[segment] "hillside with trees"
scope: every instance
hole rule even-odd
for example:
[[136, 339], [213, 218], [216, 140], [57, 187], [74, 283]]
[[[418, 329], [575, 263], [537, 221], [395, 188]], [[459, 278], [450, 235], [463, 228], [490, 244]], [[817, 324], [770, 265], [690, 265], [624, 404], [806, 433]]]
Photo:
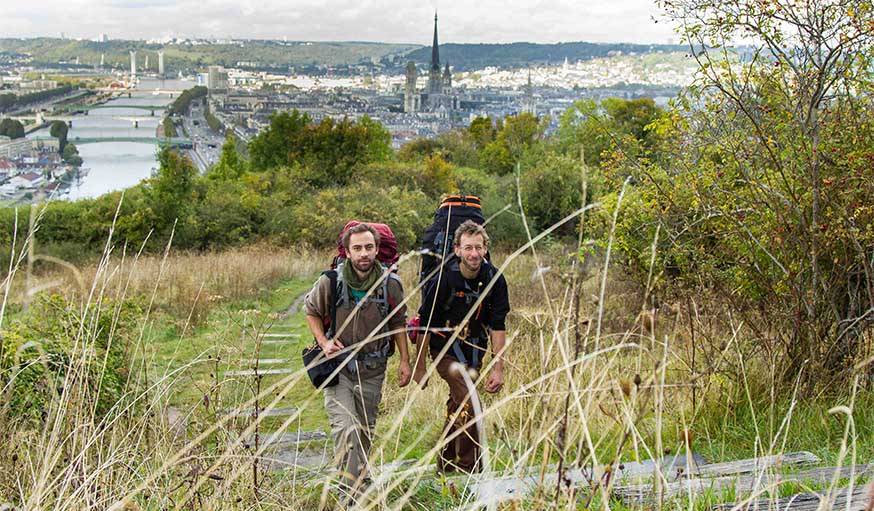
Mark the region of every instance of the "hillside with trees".
[[[201, 69], [211, 65], [285, 71], [290, 67], [317, 72], [317, 68], [354, 66], [379, 67], [401, 71], [409, 60], [423, 64], [430, 64], [431, 48], [425, 45], [352, 42], [292, 42], [257, 40], [249, 40], [235, 44], [147, 44], [141, 41], [112, 40], [107, 42], [77, 41], [47, 38], [32, 39], [0, 39], [0, 50], [30, 56], [36, 64], [48, 65], [72, 61], [78, 58], [86, 67], [98, 62], [103, 54], [106, 67], [123, 67], [129, 66], [129, 50], [155, 52], [162, 49], [165, 53], [165, 64], [168, 70], [186, 70]], [[519, 42], [496, 44], [466, 44], [452, 43], [440, 45], [441, 60], [449, 63], [458, 71], [480, 69], [487, 66], [508, 67], [522, 67], [534, 64], [558, 64], [567, 59], [572, 62], [612, 56], [618, 54], [637, 54], [687, 52], [687, 48], [680, 45], [572, 42], [551, 44]]]

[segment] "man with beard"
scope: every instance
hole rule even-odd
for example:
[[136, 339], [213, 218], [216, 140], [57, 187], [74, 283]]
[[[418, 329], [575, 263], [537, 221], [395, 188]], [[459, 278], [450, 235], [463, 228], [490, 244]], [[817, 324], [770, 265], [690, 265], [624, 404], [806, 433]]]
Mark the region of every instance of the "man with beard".
[[[367, 478], [367, 464], [388, 358], [393, 351], [392, 340], [400, 355], [398, 374], [399, 386], [407, 386], [411, 375], [405, 329], [406, 308], [403, 304], [403, 291], [399, 277], [387, 270], [376, 258], [380, 240], [378, 231], [363, 222], [347, 230], [341, 238], [348, 258], [336, 268], [336, 287], [332, 289], [331, 277], [321, 276], [304, 300], [308, 326], [327, 357], [349, 348], [338, 356], [345, 358], [337, 384], [324, 389], [325, 405], [331, 428], [334, 445], [334, 460], [340, 472], [339, 478], [341, 489], [347, 493], [343, 499], [354, 498]], [[325, 332], [325, 325], [331, 322], [331, 307], [336, 307], [335, 322]], [[387, 316], [386, 326], [378, 327]]]
[[[503, 354], [505, 343], [505, 320], [510, 308], [506, 281], [486, 259], [489, 238], [484, 227], [469, 220], [460, 225], [454, 235], [454, 255], [445, 262], [442, 269], [425, 286], [424, 298], [419, 311], [421, 324], [425, 332], [418, 351], [414, 379], [417, 383], [424, 384], [425, 366], [425, 347], [429, 349], [438, 374], [448, 383], [450, 394], [447, 404], [447, 417], [442, 440], [444, 444], [438, 462], [438, 469], [443, 472], [461, 471], [469, 473], [480, 470], [479, 418], [474, 416], [472, 402], [479, 399], [475, 389], [465, 383], [465, 373], [475, 382], [490, 340], [494, 363], [485, 385], [486, 392], [495, 393], [502, 388], [504, 380]], [[493, 279], [491, 290], [485, 290]], [[449, 341], [457, 333], [456, 339]]]

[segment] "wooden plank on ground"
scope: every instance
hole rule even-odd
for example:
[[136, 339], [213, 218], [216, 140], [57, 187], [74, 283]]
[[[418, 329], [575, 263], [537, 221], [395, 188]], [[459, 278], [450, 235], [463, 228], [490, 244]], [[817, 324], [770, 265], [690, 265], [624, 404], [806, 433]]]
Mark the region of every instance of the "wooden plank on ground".
[[734, 504], [724, 504], [711, 508], [715, 511], [848, 511], [863, 511], [870, 510], [872, 505], [871, 499], [873, 498], [871, 485], [862, 485], [851, 488], [842, 488], [830, 493], [826, 491], [819, 493], [804, 493], [782, 498], [772, 499], [763, 499], [746, 502], [742, 501]]
[[[260, 410], [259, 417], [281, 417], [293, 415], [298, 409], [295, 407], [284, 407], [280, 408], [276, 407], [268, 410], [264, 409]], [[255, 412], [255, 408], [249, 408], [245, 409], [240, 409], [228, 410], [224, 412], [225, 415], [229, 415], [237, 417], [254, 417]]]
[[265, 339], [260, 342], [264, 345], [275, 345], [296, 344], [298, 341], [294, 339]]
[[[817, 456], [809, 452], [801, 451], [728, 462], [702, 465], [690, 473], [696, 477], [714, 477], [738, 474], [753, 473], [772, 467], [782, 469], [818, 464], [820, 460]], [[687, 470], [676, 475], [681, 476], [687, 475]]]
[[262, 358], [257, 360], [247, 361], [242, 361], [245, 363], [253, 367], [254, 367], [256, 363], [260, 366], [265, 365], [271, 365], [284, 364], [292, 362], [292, 359], [284, 358]]
[[[768, 467], [787, 468], [795, 468], [819, 462], [819, 458], [808, 452], [794, 452], [781, 455], [762, 457], [723, 463], [701, 464], [688, 472], [685, 468], [685, 461], [682, 456], [664, 458], [658, 465], [668, 481], [674, 481], [685, 474], [694, 474], [705, 478], [754, 473]], [[470, 482], [482, 505], [522, 498], [539, 485], [554, 487], [557, 481], [556, 468], [550, 467], [541, 478], [537, 470], [522, 471], [519, 475], [513, 475], [505, 477], [485, 477], [481, 475], [470, 478]], [[632, 462], [624, 463], [614, 470], [615, 484], [620, 482], [639, 481], [655, 474], [656, 464], [651, 460], [641, 462]], [[574, 486], [588, 485], [590, 480], [602, 480], [605, 468], [600, 467], [593, 473], [585, 469], [574, 468], [566, 471], [563, 478]]]
[[291, 374], [301, 370], [300, 369], [284, 368], [274, 368], [272, 369], [260, 369], [256, 372], [255, 370], [241, 370], [227, 371], [223, 374], [228, 377], [244, 377], [257, 376], [272, 375]]
[[[837, 472], [839, 478], [867, 478], [874, 474], [874, 464], [842, 468], [830, 467], [810, 469], [794, 473], [784, 474], [774, 473], [769, 470], [751, 474], [739, 474], [714, 478], [686, 478], [662, 485], [663, 498], [667, 499], [692, 495], [700, 495], [707, 492], [718, 493], [732, 488], [740, 495], [750, 494], [765, 488], [773, 488], [782, 483], [795, 482], [819, 485], [828, 484]], [[612, 492], [628, 505], [639, 505], [656, 502], [653, 483], [616, 486]]]
[[285, 432], [263, 433], [260, 436], [260, 443], [268, 448], [284, 448], [289, 446], [312, 441], [322, 440], [326, 440], [327, 436], [325, 432], [320, 430], [312, 431], [299, 431]]

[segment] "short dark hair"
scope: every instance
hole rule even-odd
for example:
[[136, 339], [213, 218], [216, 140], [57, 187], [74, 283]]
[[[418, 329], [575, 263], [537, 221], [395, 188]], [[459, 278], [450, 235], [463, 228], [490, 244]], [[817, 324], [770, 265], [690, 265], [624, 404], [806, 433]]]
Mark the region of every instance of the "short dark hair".
[[484, 246], [488, 246], [489, 241], [489, 237], [484, 227], [481, 225], [471, 220], [467, 220], [460, 225], [456, 230], [454, 236], [454, 242], [455, 246], [460, 246], [461, 235], [482, 235]]
[[351, 235], [354, 234], [366, 232], [370, 232], [373, 236], [375, 244], [378, 248], [380, 243], [380, 236], [377, 230], [367, 223], [360, 223], [355, 225], [344, 232], [342, 236], [342, 245], [348, 252]]

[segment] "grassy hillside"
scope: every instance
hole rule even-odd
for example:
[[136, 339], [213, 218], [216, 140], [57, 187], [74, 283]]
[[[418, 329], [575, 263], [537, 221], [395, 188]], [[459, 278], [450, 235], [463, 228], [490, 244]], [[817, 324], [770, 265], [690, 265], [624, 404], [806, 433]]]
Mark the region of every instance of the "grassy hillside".
[[55, 64], [61, 61], [72, 61], [79, 57], [81, 64], [90, 66], [99, 63], [102, 54], [106, 66], [128, 68], [130, 60], [129, 51], [138, 50], [140, 67], [146, 53], [150, 53], [150, 64], [153, 70], [157, 70], [157, 51], [163, 49], [165, 53], [165, 66], [168, 71], [201, 69], [210, 65], [236, 66], [241, 62], [246, 62], [241, 67], [254, 67], [275, 68], [286, 71], [292, 66], [334, 66], [369, 65], [374, 61], [404, 54], [418, 46], [412, 45], [358, 42], [288, 42], [253, 40], [237, 44], [183, 44], [151, 45], [141, 41], [116, 40], [105, 42], [64, 40], [53, 38], [37, 38], [33, 39], [0, 39], [0, 51], [30, 55], [37, 64]]
[[[519, 42], [504, 44], [457, 44], [453, 43], [440, 45], [440, 58], [442, 63], [448, 63], [456, 70], [460, 71], [484, 68], [488, 66], [509, 67], [521, 67], [538, 64], [560, 64], [567, 58], [570, 62], [608, 57], [618, 53], [627, 54], [632, 53], [639, 54], [673, 52], [683, 52], [689, 49], [679, 45], [640, 45], [636, 44], [575, 42], [548, 44]], [[409, 53], [404, 57], [422, 64], [430, 63], [431, 53], [430, 47], [423, 47]]]
[[[268, 450], [255, 457], [252, 442], [236, 442], [257, 433], [262, 442], [274, 431], [328, 431], [321, 396], [307, 382], [299, 361], [300, 348], [310, 342], [297, 304], [331, 254], [264, 247], [200, 255], [170, 252], [165, 256], [110, 255], [100, 263], [36, 272], [29, 283], [44, 290], [29, 298], [22, 292], [27, 267], [21, 267], [6, 300], [2, 327], [7, 351], [13, 347], [19, 359], [12, 372], [39, 361], [39, 351], [8, 342], [31, 337], [40, 329], [29, 316], [50, 293], [53, 307], [65, 307], [86, 323], [123, 318], [111, 340], [125, 346], [129, 366], [119, 405], [95, 416], [88, 403], [94, 391], [109, 390], [106, 367], [102, 387], [88, 388], [68, 371], [63, 391], [47, 372], [35, 379], [60, 393], [45, 399], [43, 417], [30, 420], [6, 406], [1, 410], [0, 491], [14, 505], [60, 509], [105, 508], [125, 496], [133, 499], [126, 509], [157, 509], [194, 502], [215, 509], [236, 509], [240, 504], [315, 510], [321, 497], [322, 471], [306, 465], [280, 472], [265, 470], [276, 452]], [[851, 447], [858, 461], [874, 457], [874, 405], [870, 392], [855, 392], [845, 398], [799, 401], [775, 395], [767, 383], [768, 368], [745, 356], [756, 343], [743, 325], [733, 332], [709, 312], [714, 304], [700, 302], [693, 310], [680, 303], [654, 317], [641, 313], [646, 291], [624, 280], [621, 269], [604, 267], [600, 255], [583, 269], [569, 265], [566, 255], [574, 246], [540, 246], [536, 256], [500, 249], [493, 256], [508, 277], [512, 302], [506, 387], [499, 395], [483, 395], [490, 468], [509, 476], [571, 458], [582, 465], [646, 459], [658, 451], [684, 453], [685, 444], [712, 462], [807, 449], [827, 463], [846, 464], [841, 446]], [[446, 385], [433, 374], [428, 387], [397, 388], [396, 357], [390, 363], [374, 448], [375, 464], [407, 460], [406, 469], [370, 489], [375, 509], [454, 509], [469, 501], [460, 481], [432, 477], [435, 449], [441, 433]], [[98, 330], [72, 334], [71, 369], [86, 363]], [[283, 417], [227, 416], [228, 411], [250, 409], [257, 404], [260, 408], [296, 410]], [[522, 500], [521, 509], [542, 509], [558, 498], [547, 488]], [[264, 359], [288, 361], [258, 369], [289, 369], [282, 374], [231, 375]], [[400, 274], [408, 291], [414, 289], [418, 263], [415, 257], [402, 263]], [[845, 438], [844, 420], [827, 412], [835, 405], [847, 406], [854, 420], [854, 435]], [[317, 456], [331, 445], [313, 441], [299, 453], [300, 459]], [[277, 331], [298, 339], [288, 344], [268, 344]], [[117, 303], [137, 304], [130, 316], [118, 315]], [[75, 485], [83, 477], [104, 481], [99, 488]], [[44, 346], [58, 333], [42, 332]], [[552, 268], [531, 280], [534, 268]], [[721, 355], [711, 351], [724, 343]], [[64, 461], [79, 458], [82, 466]], [[419, 300], [413, 292], [410, 307]]]

